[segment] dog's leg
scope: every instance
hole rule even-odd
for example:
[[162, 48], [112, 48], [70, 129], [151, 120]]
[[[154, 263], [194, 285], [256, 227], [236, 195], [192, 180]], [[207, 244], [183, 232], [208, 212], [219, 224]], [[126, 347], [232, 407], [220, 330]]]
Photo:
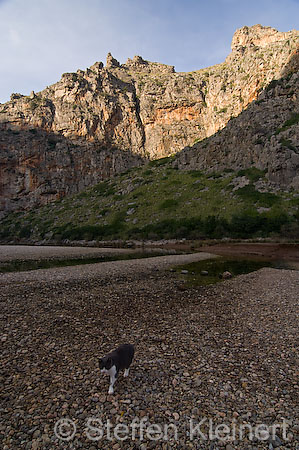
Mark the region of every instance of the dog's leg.
[[114, 391], [113, 387], [116, 380], [117, 373], [116, 368], [115, 366], [112, 366], [110, 370], [109, 368], [110, 380], [110, 385], [109, 387], [108, 394], [113, 394], [114, 392]]
[[129, 374], [129, 368], [128, 368], [126, 369], [125, 369], [124, 373], [124, 377], [127, 377]]

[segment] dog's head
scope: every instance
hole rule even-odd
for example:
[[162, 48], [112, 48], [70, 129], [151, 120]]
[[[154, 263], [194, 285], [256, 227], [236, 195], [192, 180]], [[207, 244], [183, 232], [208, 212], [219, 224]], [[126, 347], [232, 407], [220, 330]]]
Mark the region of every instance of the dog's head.
[[108, 356], [105, 356], [99, 360], [99, 366], [100, 370], [102, 373], [106, 373], [112, 367], [113, 363], [112, 358]]

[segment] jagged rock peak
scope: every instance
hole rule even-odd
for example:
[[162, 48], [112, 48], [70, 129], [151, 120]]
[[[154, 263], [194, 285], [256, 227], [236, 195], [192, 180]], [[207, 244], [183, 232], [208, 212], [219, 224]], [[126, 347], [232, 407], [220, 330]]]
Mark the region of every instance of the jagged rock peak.
[[12, 100], [16, 100], [24, 97], [25, 96], [19, 93], [12, 93], [10, 97], [11, 102]]
[[102, 69], [104, 65], [103, 64], [102, 62], [97, 62], [93, 64], [90, 68], [90, 69], [94, 71], [98, 71]]
[[120, 65], [120, 63], [114, 58], [110, 52], [109, 52], [107, 56], [106, 65], [107, 68], [119, 67]]
[[261, 24], [257, 24], [251, 27], [245, 26], [241, 28], [236, 30], [233, 37], [231, 47], [232, 51], [237, 50], [241, 47], [251, 47], [256, 46], [261, 47], [265, 47], [269, 44], [287, 39], [291, 35], [299, 33], [295, 30], [287, 32], [280, 32], [274, 28], [260, 25]]
[[125, 65], [128, 66], [132, 66], [136, 67], [141, 65], [142, 66], [148, 66], [149, 63], [140, 56], [139, 55], [135, 55], [133, 58], [133, 59], [128, 58]]
[[131, 69], [149, 73], [159, 72], [164, 73], [175, 73], [174, 66], [173, 66], [155, 62], [151, 62], [144, 60], [141, 56], [135, 55], [133, 59], [128, 58], [127, 62], [122, 66], [129, 69]]

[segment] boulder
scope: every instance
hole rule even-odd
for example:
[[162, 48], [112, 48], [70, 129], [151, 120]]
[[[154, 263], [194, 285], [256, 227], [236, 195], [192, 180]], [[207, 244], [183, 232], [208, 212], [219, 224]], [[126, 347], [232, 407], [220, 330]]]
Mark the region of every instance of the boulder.
[[228, 271], [224, 271], [226, 272], [223, 272], [222, 277], [224, 279], [228, 279], [232, 278], [232, 274]]

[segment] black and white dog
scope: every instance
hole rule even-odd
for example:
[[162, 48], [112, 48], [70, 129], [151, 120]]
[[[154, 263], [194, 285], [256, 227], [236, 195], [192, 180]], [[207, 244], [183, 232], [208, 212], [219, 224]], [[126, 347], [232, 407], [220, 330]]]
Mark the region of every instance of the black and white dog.
[[134, 346], [131, 344], [123, 344], [103, 358], [99, 362], [99, 367], [102, 373], [108, 373], [110, 376], [110, 384], [108, 394], [113, 394], [114, 390], [113, 387], [117, 377], [120, 370], [125, 369], [124, 373], [124, 377], [127, 377], [129, 373], [129, 368], [132, 362], [134, 355]]

